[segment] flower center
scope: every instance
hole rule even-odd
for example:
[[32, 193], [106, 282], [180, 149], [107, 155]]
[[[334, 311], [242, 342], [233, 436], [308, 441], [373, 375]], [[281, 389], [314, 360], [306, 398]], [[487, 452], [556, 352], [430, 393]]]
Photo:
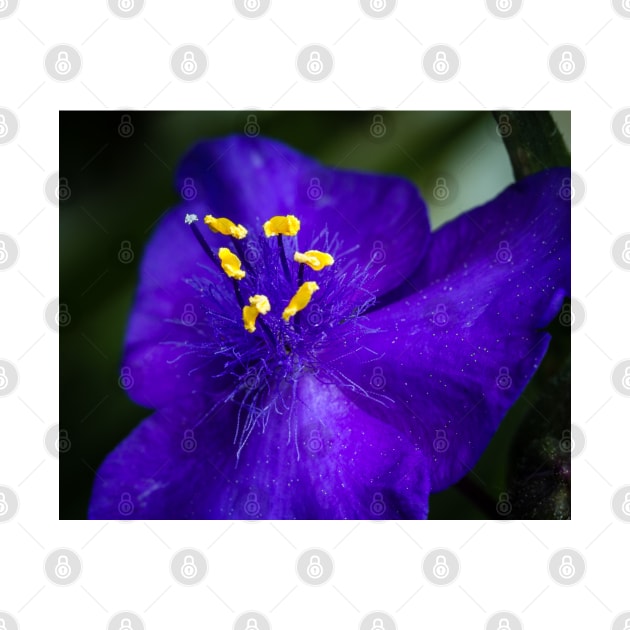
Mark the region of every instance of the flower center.
[[[226, 276], [232, 280], [237, 301], [241, 310], [244, 329], [250, 333], [255, 333], [257, 320], [260, 315], [266, 315], [272, 311], [272, 305], [267, 295], [263, 293], [248, 296], [249, 304], [245, 304], [238, 283], [247, 277], [247, 271], [243, 269], [243, 260], [247, 260], [240, 241], [247, 237], [248, 231], [244, 226], [235, 224], [229, 218], [216, 218], [208, 214], [203, 221], [212, 231], [232, 238], [237, 253], [232, 252], [228, 247], [221, 247], [218, 251], [219, 264]], [[303, 253], [295, 251], [292, 259], [299, 264], [297, 275], [297, 289], [282, 312], [282, 319], [288, 323], [295, 316], [295, 326], [298, 325], [297, 314], [308, 306], [314, 293], [321, 288], [315, 281], [304, 281], [304, 272], [306, 265], [314, 271], [319, 272], [335, 263], [332, 254], [315, 250], [310, 250]], [[291, 214], [286, 216], [275, 216], [263, 224], [264, 233], [266, 238], [277, 237], [278, 253], [285, 281], [292, 282], [294, 275], [289, 267], [283, 239], [297, 236], [301, 226], [299, 219]], [[194, 214], [186, 214], [185, 223], [190, 225], [198, 241], [212, 261], [217, 265], [217, 259], [196, 226], [199, 217]], [[264, 331], [269, 337], [269, 328], [261, 324]], [[251, 272], [256, 270], [251, 264]]]
[[239, 405], [237, 434], [238, 454], [256, 425], [264, 428], [271, 413], [288, 416], [290, 435], [297, 439], [293, 409], [299, 376], [307, 371], [326, 382], [354, 388], [353, 384], [338, 373], [327, 349], [333, 348], [347, 354], [358, 350], [358, 337], [366, 332], [359, 322], [360, 317], [374, 302], [374, 296], [362, 286], [374, 271], [369, 267], [363, 270], [350, 267], [352, 249], [338, 255], [341, 243], [336, 235], [331, 238], [326, 227], [312, 244], [323, 248], [299, 251], [297, 240], [301, 225], [299, 219], [293, 215], [275, 216], [265, 222], [260, 234], [250, 234], [246, 228], [226, 218], [205, 217], [203, 222], [213, 232], [226, 237], [226, 245], [214, 252], [198, 228], [199, 217], [188, 213], [184, 219], [212, 264], [204, 276], [186, 281], [199, 293], [205, 316], [203, 323], [205, 341], [199, 343], [198, 348], [205, 356], [224, 359], [223, 370], [216, 377], [227, 376], [232, 384], [225, 399]]

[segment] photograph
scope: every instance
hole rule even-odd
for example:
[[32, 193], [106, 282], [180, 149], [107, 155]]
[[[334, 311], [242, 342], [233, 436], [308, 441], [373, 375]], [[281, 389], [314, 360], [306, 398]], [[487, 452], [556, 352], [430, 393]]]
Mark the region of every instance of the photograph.
[[570, 489], [571, 176], [569, 112], [253, 111], [231, 112], [60, 111], [60, 246], [61, 310], [68, 316], [60, 325], [60, 434], [72, 447], [60, 452], [60, 518], [65, 519], [219, 520], [570, 519]]

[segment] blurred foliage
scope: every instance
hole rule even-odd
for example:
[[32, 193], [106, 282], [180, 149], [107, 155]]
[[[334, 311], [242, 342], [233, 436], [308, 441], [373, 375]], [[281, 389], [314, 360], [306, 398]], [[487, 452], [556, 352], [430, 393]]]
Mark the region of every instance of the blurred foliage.
[[[72, 320], [69, 326], [61, 329], [60, 387], [61, 427], [67, 430], [73, 449], [61, 456], [60, 518], [84, 519], [95, 472], [106, 455], [150, 412], [132, 403], [118, 383], [123, 340], [144, 245], [162, 214], [179, 201], [173, 186], [174, 170], [185, 151], [198, 140], [242, 132], [254, 119], [262, 135], [274, 137], [332, 166], [403, 175], [417, 183], [430, 207], [432, 225], [437, 226], [466, 209], [492, 198], [513, 179], [510, 164], [494, 119], [486, 112], [125, 112], [60, 112], [60, 173], [71, 193], [60, 205], [60, 302], [67, 305]], [[513, 407], [478, 465], [468, 478], [469, 482], [432, 496], [430, 518], [495, 518], [487, 510], [508, 487], [508, 475], [516, 475], [509, 451], [520, 443], [526, 447], [532, 438], [517, 432], [531, 409], [523, 399]], [[568, 353], [568, 329], [559, 326], [544, 363], [522, 398], [534, 401], [562, 366]], [[450, 192], [447, 200], [433, 194], [438, 177], [446, 177]], [[568, 114], [554, 115], [568, 141]], [[567, 410], [558, 416], [559, 425], [569, 429]], [[373, 133], [375, 122], [385, 125], [385, 134]], [[119, 255], [120, 249], [129, 247], [132, 260]]]

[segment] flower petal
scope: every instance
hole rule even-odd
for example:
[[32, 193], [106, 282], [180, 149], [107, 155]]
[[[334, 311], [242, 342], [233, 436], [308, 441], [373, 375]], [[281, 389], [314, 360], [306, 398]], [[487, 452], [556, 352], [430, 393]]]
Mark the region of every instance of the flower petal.
[[122, 362], [123, 373], [131, 377], [128, 394], [137, 403], [148, 407], [155, 408], [204, 388], [206, 392], [218, 383], [212, 377], [221, 367], [221, 362], [198, 352], [188, 353], [190, 348], [203, 342], [213, 332], [204, 328], [204, 306], [196, 290], [185, 281], [204, 272], [199, 263], [210, 265], [191, 233], [191, 228], [184, 223], [185, 211], [178, 208], [168, 212], [160, 222], [145, 249], [141, 265], [139, 282], [125, 340], [125, 354]]
[[[234, 438], [236, 423], [235, 407], [226, 403], [213, 415], [207, 415], [211, 403], [199, 397], [159, 411], [142, 423], [105, 461], [98, 472], [89, 513], [90, 518], [189, 519], [256, 519], [426, 518], [428, 505], [428, 477], [425, 457], [395, 430], [357, 408], [334, 386], [321, 384], [311, 376], [300, 379], [291, 422], [288, 413], [278, 413], [269, 418], [264, 434], [255, 430], [245, 445], [237, 462]], [[297, 447], [290, 433], [292, 425], [300, 428]], [[129, 514], [129, 502], [134, 508]]]
[[563, 189], [563, 180], [570, 175], [567, 169], [553, 169], [522, 180], [485, 205], [463, 215], [443, 227], [433, 237], [421, 269], [409, 281], [418, 291], [368, 315], [365, 325], [379, 332], [364, 337], [364, 347], [355, 353], [341, 348], [338, 361], [327, 356], [332, 365], [359, 387], [394, 401], [386, 406], [356, 401], [373, 415], [407, 431], [409, 439], [425, 452], [432, 452], [431, 491], [445, 489], [473, 468], [509, 408], [520, 396], [542, 360], [551, 337], [542, 330], [558, 312], [570, 288], [570, 206]]
[[293, 214], [299, 218], [302, 227], [298, 236], [301, 247], [308, 249], [316, 245], [315, 240], [327, 226], [331, 236], [338, 233], [346, 251], [359, 246], [358, 252], [353, 253], [353, 261], [362, 266], [372, 262], [383, 270], [373, 278], [369, 288], [381, 293], [394, 288], [403, 281], [405, 273], [417, 266], [426, 248], [430, 231], [426, 207], [412, 183], [399, 177], [361, 173], [327, 167], [279, 142], [259, 137], [232, 136], [227, 138], [199, 143], [183, 159], [177, 178], [178, 190], [192, 183], [198, 195], [195, 202], [203, 201], [210, 205], [208, 210], [242, 224], [250, 230], [262, 231], [262, 224], [273, 216]]

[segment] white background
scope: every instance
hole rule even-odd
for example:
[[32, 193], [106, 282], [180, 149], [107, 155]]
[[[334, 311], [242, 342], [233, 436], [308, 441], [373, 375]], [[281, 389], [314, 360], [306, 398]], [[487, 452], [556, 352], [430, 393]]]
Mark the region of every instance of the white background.
[[[148, 1], [140, 15], [125, 21], [111, 13], [105, 1], [21, 2], [16, 12], [0, 22], [0, 104], [19, 117], [19, 134], [10, 144], [0, 146], [0, 231], [16, 238], [21, 251], [17, 264], [0, 275], [0, 356], [18, 366], [20, 386], [0, 403], [0, 485], [12, 486], [21, 500], [17, 517], [0, 526], [0, 609], [12, 613], [24, 630], [53, 626], [66, 629], [103, 628], [118, 610], [134, 610], [150, 629], [231, 627], [239, 613], [255, 608], [268, 616], [274, 629], [356, 628], [369, 610], [387, 610], [401, 628], [483, 628], [495, 610], [513, 610], [528, 628], [607, 628], [630, 604], [628, 570], [630, 563], [629, 527], [611, 512], [611, 497], [617, 488], [630, 484], [628, 398], [621, 397], [610, 384], [612, 367], [630, 356], [628, 274], [612, 263], [612, 241], [630, 230], [628, 215], [629, 146], [619, 143], [610, 131], [615, 112], [629, 105], [627, 61], [630, 57], [630, 21], [617, 15], [610, 4], [528, 0], [515, 18], [498, 20], [480, 0], [400, 2], [393, 13], [380, 21], [366, 16], [358, 2], [273, 0], [270, 10], [259, 19], [247, 20], [226, 0], [205, 3]], [[58, 210], [44, 197], [44, 181], [58, 169], [58, 110], [125, 107], [158, 109], [309, 108], [466, 109], [491, 108], [572, 109], [572, 168], [586, 181], [586, 196], [573, 209], [573, 293], [587, 308], [586, 324], [573, 335], [573, 422], [586, 433], [586, 449], [572, 461], [572, 522], [428, 522], [125, 523], [58, 522], [58, 461], [44, 449], [44, 432], [58, 421], [58, 337], [44, 322], [44, 307], [58, 295]], [[294, 569], [298, 554], [309, 546], [327, 549], [335, 560], [335, 576], [323, 587], [309, 587], [299, 580]], [[449, 547], [460, 557], [461, 571], [455, 583], [441, 589], [426, 582], [421, 569], [422, 557], [434, 547]], [[182, 547], [197, 547], [208, 557], [209, 574], [199, 586], [183, 588], [170, 576], [169, 559]], [[47, 553], [63, 545], [77, 550], [84, 564], [80, 580], [65, 588], [51, 584], [42, 570]], [[460, 54], [461, 68], [454, 80], [438, 84], [422, 73], [422, 51], [434, 43], [448, 43]], [[173, 75], [168, 61], [173, 50], [186, 42], [204, 47], [210, 64], [203, 80], [184, 84]], [[321, 83], [306, 82], [296, 71], [295, 58], [303, 45], [324, 43], [336, 58], [333, 74]], [[561, 587], [548, 577], [547, 560], [560, 547], [575, 547], [586, 559], [586, 575], [576, 586]], [[59, 42], [78, 47], [84, 63], [79, 77], [67, 83], [54, 82], [44, 71], [44, 54]], [[548, 71], [547, 58], [562, 42], [577, 45], [586, 55], [586, 71], [575, 82], [560, 82]]]

